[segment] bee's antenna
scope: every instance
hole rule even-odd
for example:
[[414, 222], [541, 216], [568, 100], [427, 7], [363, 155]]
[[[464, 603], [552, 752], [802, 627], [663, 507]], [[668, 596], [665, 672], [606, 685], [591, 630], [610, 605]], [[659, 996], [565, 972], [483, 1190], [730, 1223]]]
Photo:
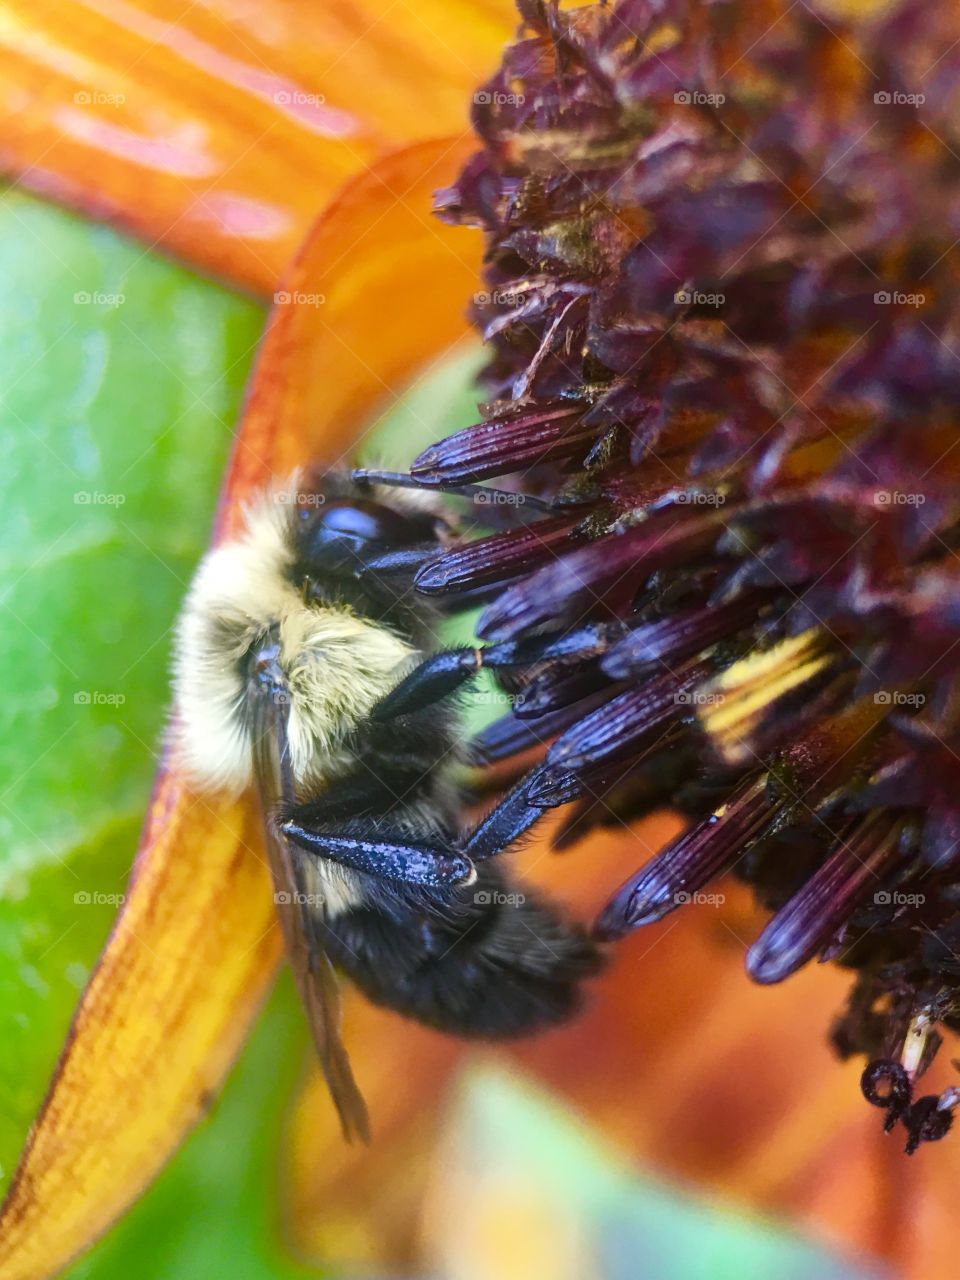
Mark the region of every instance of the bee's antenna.
[[381, 484], [394, 487], [441, 493], [468, 498], [481, 503], [501, 504], [505, 503], [516, 504], [519, 498], [523, 500], [521, 505], [539, 512], [550, 512], [555, 509], [550, 502], [526, 493], [519, 493], [478, 484], [450, 485], [425, 484], [407, 473], [376, 469], [356, 468], [351, 472], [354, 482], [365, 484]]

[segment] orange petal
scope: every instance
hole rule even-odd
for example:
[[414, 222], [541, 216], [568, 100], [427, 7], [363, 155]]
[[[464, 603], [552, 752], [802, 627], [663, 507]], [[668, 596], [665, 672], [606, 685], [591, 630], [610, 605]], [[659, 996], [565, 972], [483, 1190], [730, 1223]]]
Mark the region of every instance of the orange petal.
[[30, 5], [0, 0], [0, 168], [27, 186], [98, 218], [112, 219], [141, 238], [246, 288], [269, 295], [314, 218], [342, 182], [392, 146], [466, 128], [470, 91], [495, 65], [516, 18], [511, 0], [419, 0], [387, 7], [375, 0], [317, 5], [296, 0], [224, 0], [216, 5], [184, 5], [173, 22], [165, 0], [32, 0]]
[[349, 184], [318, 221], [283, 282], [258, 359], [242, 429], [231, 462], [220, 524], [228, 532], [239, 516], [239, 502], [271, 474], [282, 477], [322, 448], [324, 461], [334, 463], [355, 444], [361, 432], [376, 430], [379, 410], [388, 411], [428, 357], [438, 361], [469, 331], [463, 313], [480, 271], [480, 236], [464, 236], [431, 217], [431, 193], [452, 175], [475, 147], [468, 138], [451, 138], [418, 144], [382, 158], [372, 170]]
[[274, 972], [280, 936], [272, 925], [272, 903], [267, 876], [251, 844], [255, 829], [240, 808], [213, 805], [187, 796], [173, 775], [165, 774], [159, 783], [129, 897], [76, 1014], [67, 1048], [10, 1191], [2, 1221], [0, 1271], [7, 1280], [31, 1280], [51, 1274], [111, 1222], [158, 1169], [185, 1128], [199, 1118], [240, 1045]]
[[[68, 1044], [0, 1219], [0, 1271], [6, 1280], [37, 1280], [57, 1270], [125, 1208], [153, 1176], [214, 1092], [243, 1038], [274, 971], [281, 944], [255, 816], [245, 807], [191, 797], [173, 772], [161, 772], [125, 906], [75, 1018]], [[294, 294], [308, 282], [327, 293], [327, 303], [278, 306], [258, 362], [221, 509], [220, 529], [230, 528], [238, 504], [253, 486], [317, 456], [333, 458], [348, 445], [377, 402], [392, 400], [416, 368], [466, 329], [461, 313], [477, 269], [476, 259], [449, 250], [456, 233], [429, 220], [430, 192], [454, 173], [464, 147], [446, 142], [414, 146], [358, 178], [317, 224], [289, 283]]]

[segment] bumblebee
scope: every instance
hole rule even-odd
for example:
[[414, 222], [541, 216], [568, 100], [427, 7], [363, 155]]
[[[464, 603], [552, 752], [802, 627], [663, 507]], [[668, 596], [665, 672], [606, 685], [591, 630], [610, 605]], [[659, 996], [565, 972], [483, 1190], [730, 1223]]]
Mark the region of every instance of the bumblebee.
[[[240, 536], [213, 548], [198, 567], [177, 629], [174, 668], [174, 748], [179, 765], [197, 790], [238, 793], [251, 787], [262, 810], [276, 901], [288, 953], [345, 1137], [367, 1139], [369, 1119], [339, 1033], [338, 969], [372, 1001], [444, 1032], [481, 1039], [518, 1036], [565, 1021], [577, 1006], [582, 981], [598, 968], [598, 953], [584, 935], [530, 889], [515, 885], [497, 859], [543, 812], [510, 792], [474, 830], [463, 830], [465, 733], [459, 709], [446, 693], [444, 672], [452, 672], [451, 690], [470, 674], [469, 650], [439, 653], [431, 604], [415, 593], [403, 567], [450, 543], [454, 535], [428, 495], [395, 490], [334, 473], [295, 480], [283, 490], [264, 491], [248, 508]], [[432, 672], [425, 696], [419, 697], [420, 669]]]

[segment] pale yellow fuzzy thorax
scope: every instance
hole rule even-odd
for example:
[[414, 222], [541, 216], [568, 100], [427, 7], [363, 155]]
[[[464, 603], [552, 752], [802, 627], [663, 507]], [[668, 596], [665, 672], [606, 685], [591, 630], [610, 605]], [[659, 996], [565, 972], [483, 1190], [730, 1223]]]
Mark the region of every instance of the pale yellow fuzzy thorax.
[[292, 768], [297, 782], [321, 783], [336, 768], [345, 735], [396, 682], [398, 669], [413, 653], [411, 647], [385, 627], [365, 621], [346, 607], [308, 605], [287, 577], [292, 561], [289, 494], [265, 495], [249, 512], [242, 536], [210, 551], [201, 563], [189, 591], [178, 627], [174, 671], [175, 714], [174, 747], [179, 764], [197, 787], [238, 793], [251, 782], [252, 761], [240, 664], [247, 650], [272, 627], [279, 628], [280, 664], [290, 691], [288, 730]]

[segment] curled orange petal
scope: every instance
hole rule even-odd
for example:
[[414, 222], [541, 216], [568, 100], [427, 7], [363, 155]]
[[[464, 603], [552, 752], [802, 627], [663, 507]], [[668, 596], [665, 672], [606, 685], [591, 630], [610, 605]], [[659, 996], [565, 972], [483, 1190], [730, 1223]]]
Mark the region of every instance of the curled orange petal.
[[[225, 804], [191, 795], [173, 771], [164, 769], [158, 779], [127, 900], [75, 1017], [64, 1053], [0, 1218], [0, 1272], [6, 1280], [38, 1280], [55, 1272], [108, 1225], [146, 1185], [202, 1111], [239, 1047], [275, 969], [281, 946], [267, 871], [260, 855], [259, 819], [245, 804]], [[464, 144], [447, 140], [396, 153], [352, 184], [318, 222], [288, 281], [289, 294], [321, 290], [328, 301], [280, 303], [275, 309], [257, 367], [221, 506], [219, 529], [229, 529], [239, 501], [267, 478], [314, 458], [336, 459], [380, 401], [388, 405], [417, 368], [465, 331], [462, 308], [477, 271], [475, 259], [449, 247], [457, 233], [433, 224], [429, 216], [431, 190], [448, 178], [463, 157]]]
[[240, 1], [181, 6], [174, 21], [164, 0], [33, 0], [29, 6], [0, 0], [0, 169], [27, 187], [121, 227], [245, 288], [269, 295], [317, 213], [346, 179], [397, 145], [465, 128], [470, 89], [492, 68], [516, 19], [511, 0], [434, 0], [385, 8], [371, 0], [332, 5], [279, 0], [252, 6]]

